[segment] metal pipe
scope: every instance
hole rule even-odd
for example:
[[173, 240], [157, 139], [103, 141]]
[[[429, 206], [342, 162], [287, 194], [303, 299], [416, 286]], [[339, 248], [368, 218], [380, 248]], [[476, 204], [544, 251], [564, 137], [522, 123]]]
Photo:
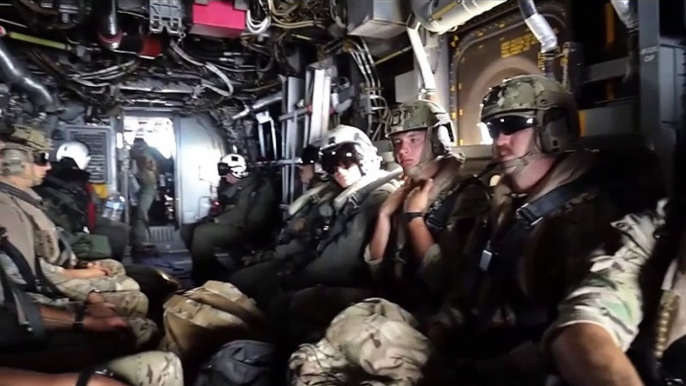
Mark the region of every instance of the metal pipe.
[[15, 85], [21, 89], [29, 96], [34, 108], [41, 108], [47, 112], [52, 113], [57, 111], [57, 106], [56, 101], [52, 95], [44, 85], [31, 73], [28, 70], [24, 64], [12, 56], [2, 40], [0, 40], [0, 77], [6, 83]]
[[419, 35], [419, 30], [420, 22], [415, 16], [411, 16], [407, 23], [407, 31], [411, 46], [416, 58], [423, 81], [423, 90], [421, 90], [423, 94], [435, 95], [436, 91], [436, 83], [435, 78], [420, 36]]
[[547, 78], [555, 78], [553, 67], [553, 61], [557, 55], [558, 47], [558, 40], [554, 31], [546, 19], [539, 13], [533, 0], [518, 0], [518, 4], [523, 18], [526, 24], [539, 42], [541, 46], [540, 50], [543, 56], [543, 66], [542, 70]]
[[508, 0], [454, 0], [444, 5], [439, 9], [434, 9], [437, 2], [424, 0], [412, 0], [412, 11], [424, 28], [431, 32], [441, 34], [445, 33], [462, 25], [473, 18], [493, 9], [498, 6], [506, 2]]
[[638, 16], [632, 7], [630, 0], [611, 0], [611, 3], [614, 8], [620, 19], [625, 25], [629, 30], [634, 30], [638, 28]]
[[259, 110], [267, 106], [277, 102], [281, 101], [283, 97], [283, 93], [280, 91], [276, 93], [262, 98], [257, 100], [254, 104], [250, 106], [246, 106], [246, 108], [240, 112], [232, 116], [231, 119], [234, 120], [240, 119], [246, 116], [252, 112]]
[[627, 61], [627, 67], [625, 76], [623, 80], [627, 82], [636, 77], [638, 74], [640, 63], [638, 49], [638, 15], [635, 8], [630, 0], [611, 0], [611, 3], [620, 19], [625, 25], [629, 32], [628, 41], [628, 45], [627, 43], [629, 53]]
[[147, 58], [151, 59], [160, 56], [163, 50], [161, 41], [155, 36], [136, 35], [132, 36], [123, 34], [118, 19], [118, 0], [102, 0], [98, 3], [98, 7], [94, 7], [92, 13], [95, 23], [100, 44], [105, 48], [113, 52], [122, 53], [134, 54], [142, 58]]

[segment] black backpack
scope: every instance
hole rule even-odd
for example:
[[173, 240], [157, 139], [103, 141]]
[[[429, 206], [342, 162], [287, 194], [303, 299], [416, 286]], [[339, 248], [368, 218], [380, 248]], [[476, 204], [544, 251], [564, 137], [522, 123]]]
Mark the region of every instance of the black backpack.
[[193, 386], [273, 386], [275, 360], [275, 348], [271, 344], [263, 342], [250, 340], [236, 340], [222, 346], [216, 354], [201, 368]]

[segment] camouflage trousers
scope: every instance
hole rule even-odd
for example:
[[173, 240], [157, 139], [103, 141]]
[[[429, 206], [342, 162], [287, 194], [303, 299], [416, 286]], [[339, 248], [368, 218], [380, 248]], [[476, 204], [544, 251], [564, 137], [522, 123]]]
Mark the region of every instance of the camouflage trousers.
[[115, 310], [119, 316], [143, 316], [147, 315], [149, 303], [147, 297], [140, 291], [140, 287], [136, 281], [126, 276], [111, 276], [99, 278], [87, 279], [72, 279], [62, 275], [50, 277], [51, 281], [59, 287], [68, 287], [79, 293], [86, 294], [95, 289], [99, 291], [105, 300], [115, 305]]
[[154, 347], [157, 343], [160, 333], [158, 327], [152, 320], [140, 317], [135, 317], [133, 318], [127, 318], [126, 320], [131, 329], [135, 343], [135, 348], [140, 349]]
[[175, 354], [168, 352], [154, 351], [150, 351], [113, 360], [103, 366], [132, 385], [139, 386], [183, 386], [184, 382], [183, 371], [181, 362]]
[[95, 262], [107, 269], [111, 272], [111, 276], [126, 276], [126, 271], [122, 263], [113, 259], [102, 259]]
[[428, 339], [416, 330], [418, 323], [411, 315], [398, 306], [380, 298], [371, 298], [348, 308], [334, 318], [326, 333], [326, 337], [315, 344], [303, 344], [289, 359], [289, 383], [293, 386], [333, 385], [347, 383], [375, 386], [387, 385], [400, 386], [417, 386], [424, 377], [424, 370], [433, 353]]

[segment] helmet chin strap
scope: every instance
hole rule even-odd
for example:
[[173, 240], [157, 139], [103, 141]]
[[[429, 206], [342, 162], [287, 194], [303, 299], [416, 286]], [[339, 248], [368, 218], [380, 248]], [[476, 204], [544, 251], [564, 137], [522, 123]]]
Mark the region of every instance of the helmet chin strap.
[[508, 160], [503, 161], [498, 163], [498, 167], [502, 173], [508, 171], [508, 174], [513, 175], [521, 173], [524, 170], [530, 165], [531, 161], [544, 155], [543, 154], [538, 147], [534, 138], [533, 137], [529, 144], [529, 148], [527, 152], [522, 156], [514, 159]]

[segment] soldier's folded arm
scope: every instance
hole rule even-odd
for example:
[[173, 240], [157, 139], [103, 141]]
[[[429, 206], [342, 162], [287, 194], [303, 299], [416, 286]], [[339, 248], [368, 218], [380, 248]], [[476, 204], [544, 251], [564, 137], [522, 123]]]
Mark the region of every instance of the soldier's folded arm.
[[552, 362], [567, 383], [574, 385], [642, 385], [641, 381], [636, 371], [625, 353], [637, 335], [643, 316], [642, 308], [643, 298], [639, 279], [648, 256], [630, 237], [624, 236], [620, 247], [613, 252], [601, 249], [591, 255], [589, 272], [581, 283], [567, 295], [558, 308], [558, 317], [545, 334], [543, 341], [543, 351], [551, 356]]
[[83, 279], [71, 278], [64, 275], [64, 268], [53, 265], [46, 262], [42, 259], [40, 259], [41, 268], [49, 281], [53, 283], [62, 294], [72, 300], [84, 302], [96, 302], [101, 301], [97, 298], [100, 296], [89, 279]]

